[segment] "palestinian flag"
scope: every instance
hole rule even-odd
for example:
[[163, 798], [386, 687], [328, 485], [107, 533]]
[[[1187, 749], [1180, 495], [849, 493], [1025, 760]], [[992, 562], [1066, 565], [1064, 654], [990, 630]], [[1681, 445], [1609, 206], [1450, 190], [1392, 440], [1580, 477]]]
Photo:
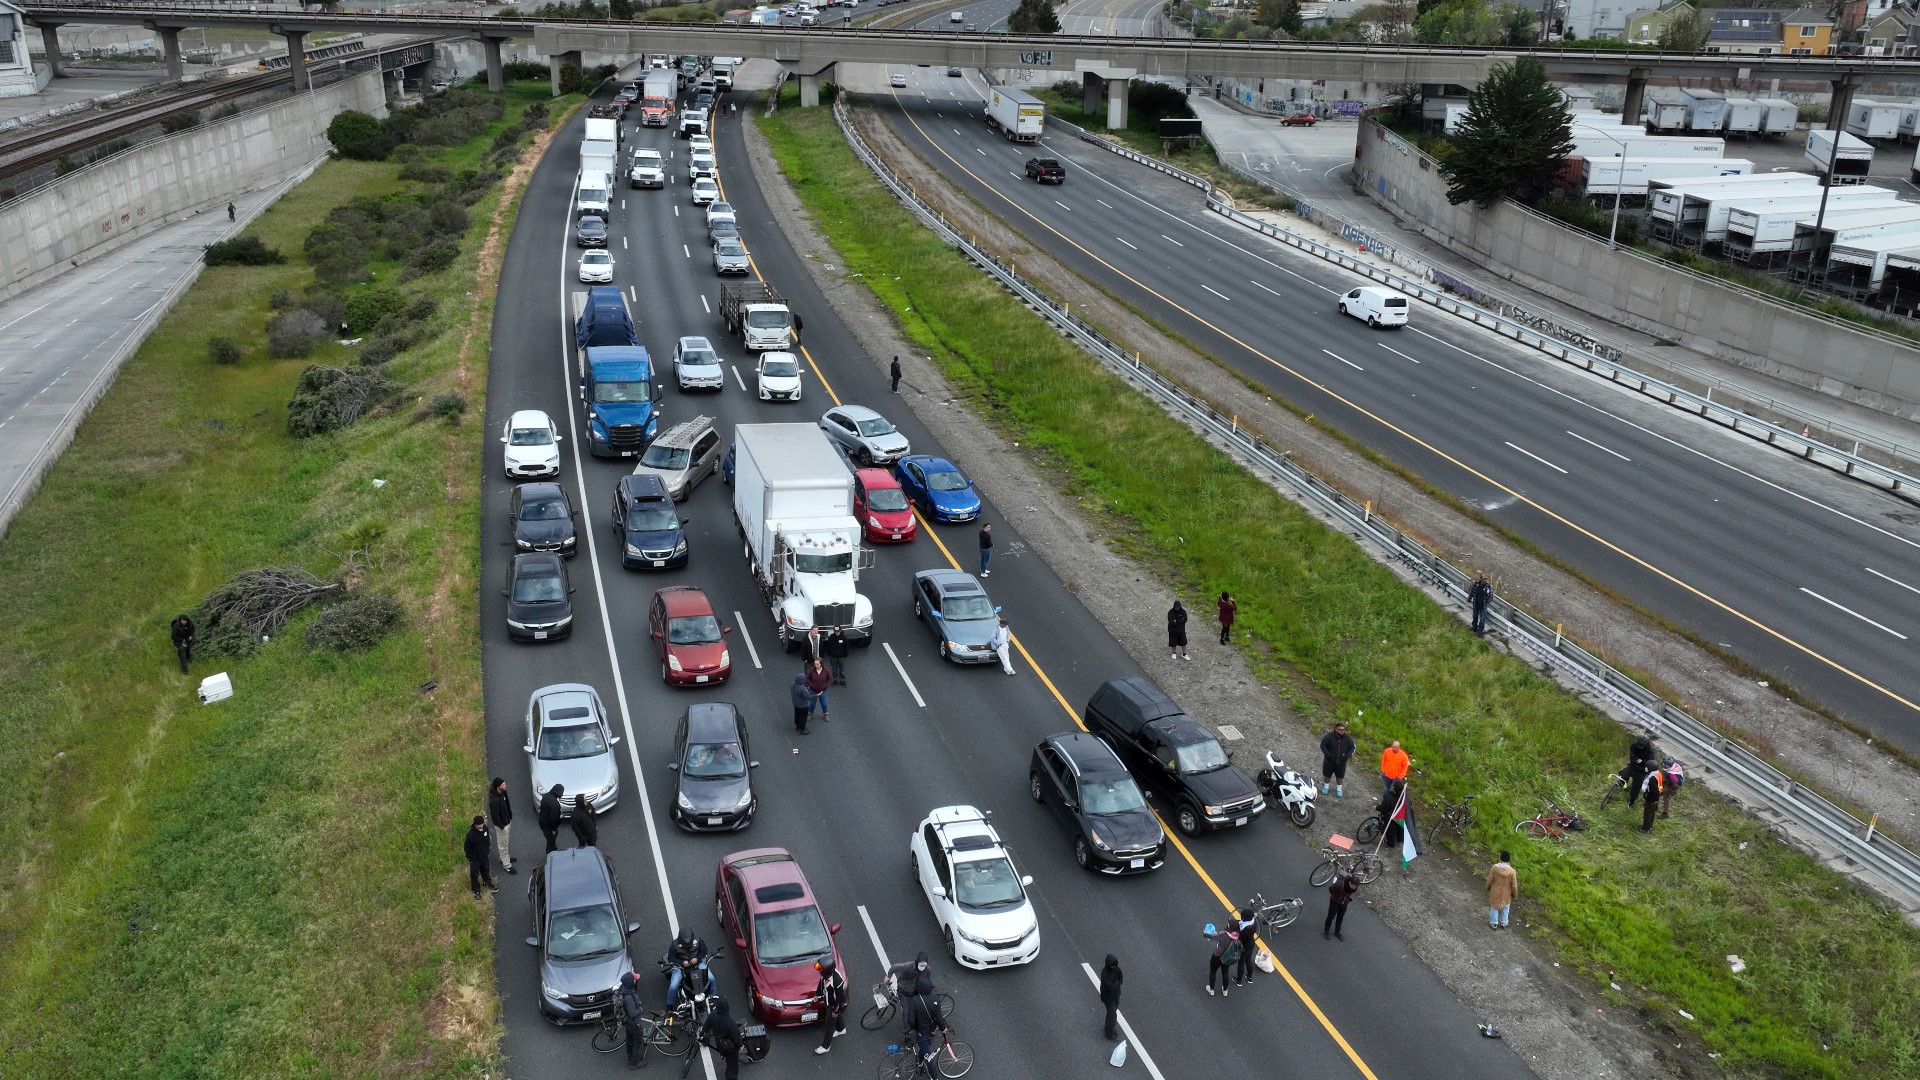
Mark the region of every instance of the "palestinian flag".
[[1419, 854], [1416, 838], [1416, 831], [1414, 814], [1407, 791], [1404, 787], [1392, 816], [1392, 820], [1401, 822], [1403, 835], [1402, 846], [1403, 869], [1410, 865]]

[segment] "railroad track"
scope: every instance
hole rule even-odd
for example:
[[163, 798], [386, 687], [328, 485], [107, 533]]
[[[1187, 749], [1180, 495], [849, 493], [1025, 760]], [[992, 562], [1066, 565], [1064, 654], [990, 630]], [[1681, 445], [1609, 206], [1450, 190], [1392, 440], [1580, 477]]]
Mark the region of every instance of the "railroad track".
[[154, 125], [171, 115], [203, 109], [238, 97], [291, 84], [290, 72], [269, 72], [211, 85], [200, 85], [139, 102], [122, 109], [99, 112], [85, 112], [51, 125], [36, 126], [22, 133], [25, 137], [0, 149], [0, 180], [28, 171], [89, 148]]

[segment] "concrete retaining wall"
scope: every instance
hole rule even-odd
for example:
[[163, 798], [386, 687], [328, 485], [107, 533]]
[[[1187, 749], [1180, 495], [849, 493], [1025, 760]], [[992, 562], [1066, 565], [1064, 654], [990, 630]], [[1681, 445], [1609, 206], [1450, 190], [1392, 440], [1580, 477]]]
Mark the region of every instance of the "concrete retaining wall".
[[333, 116], [347, 108], [384, 116], [385, 102], [380, 72], [368, 72], [315, 91], [139, 146], [77, 171], [0, 208], [0, 296], [11, 297], [74, 266], [107, 253], [131, 239], [164, 224], [200, 213], [223, 210], [232, 199], [246, 192], [274, 186], [305, 169], [330, 149], [325, 132]]
[[1446, 202], [1447, 185], [1433, 159], [1371, 120], [1362, 125], [1354, 176], [1356, 185], [1406, 223], [1494, 273], [1615, 322], [1817, 391], [1902, 416], [1920, 416], [1920, 350], [1840, 325], [1628, 251], [1609, 249], [1607, 244], [1512, 203], [1501, 203], [1485, 210]]

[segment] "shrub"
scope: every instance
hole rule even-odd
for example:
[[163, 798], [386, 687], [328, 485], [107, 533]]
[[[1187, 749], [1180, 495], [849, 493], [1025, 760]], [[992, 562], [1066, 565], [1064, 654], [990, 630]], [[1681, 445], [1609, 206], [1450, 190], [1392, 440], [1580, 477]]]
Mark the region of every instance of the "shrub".
[[345, 319], [347, 299], [344, 294], [330, 287], [317, 283], [310, 286], [303, 292], [300, 305], [316, 314], [330, 327], [336, 327]]
[[416, 161], [403, 166], [399, 173], [399, 178], [403, 180], [440, 184], [448, 182], [452, 177], [452, 173], [448, 166]]
[[314, 267], [315, 276], [318, 281], [334, 286], [342, 287], [366, 282], [372, 278], [367, 267], [356, 258], [346, 257], [335, 257], [317, 263]]
[[209, 245], [205, 248], [204, 260], [208, 266], [242, 265], [253, 266], [276, 265], [285, 263], [286, 259], [277, 249], [269, 248], [257, 236], [243, 235]]
[[1127, 96], [1130, 124], [1139, 123], [1155, 126], [1160, 118], [1189, 118], [1195, 115], [1184, 93], [1177, 88], [1161, 83], [1140, 81], [1129, 85]]
[[197, 112], [187, 111], [168, 115], [161, 118], [160, 125], [165, 133], [172, 134], [182, 132], [190, 129], [200, 124], [201, 118]]
[[242, 348], [236, 342], [224, 337], [214, 337], [207, 340], [208, 360], [215, 365], [232, 365], [240, 362], [244, 355]]
[[329, 122], [327, 134], [329, 140], [341, 156], [358, 160], [377, 161], [385, 159], [399, 141], [391, 136], [380, 120], [366, 113], [355, 110], [343, 110]]
[[388, 362], [408, 347], [407, 343], [400, 339], [390, 335], [380, 335], [374, 337], [363, 345], [359, 357], [361, 364], [368, 366], [377, 366]]
[[302, 373], [295, 393], [288, 405], [288, 431], [295, 438], [307, 438], [349, 426], [398, 392], [399, 386], [374, 368], [344, 369], [320, 365], [309, 365]]
[[344, 303], [343, 318], [351, 333], [364, 334], [372, 332], [386, 316], [405, 310], [408, 304], [408, 295], [395, 288], [379, 284], [354, 292]]
[[198, 642], [205, 651], [243, 659], [258, 651], [262, 637], [276, 634], [299, 612], [340, 592], [342, 585], [322, 581], [298, 567], [271, 567], [243, 570], [212, 590], [193, 614]]
[[407, 257], [402, 273], [408, 279], [420, 277], [443, 270], [452, 265], [459, 255], [459, 247], [454, 241], [447, 239], [437, 239], [417, 249]]
[[352, 596], [321, 611], [305, 630], [305, 643], [310, 648], [346, 652], [364, 650], [372, 647], [399, 625], [403, 613], [400, 603], [391, 596], [380, 593], [367, 593]]
[[[502, 64], [503, 79], [507, 81], [550, 80], [550, 73], [547, 65], [541, 62], [524, 60], [513, 60]], [[512, 17], [505, 15], [503, 10], [500, 17]]]
[[413, 298], [403, 313], [406, 320], [413, 323], [424, 323], [431, 319], [437, 311], [437, 301], [432, 295], [421, 295]]
[[290, 290], [282, 289], [273, 291], [269, 300], [270, 307], [275, 310], [280, 310], [294, 305], [296, 301], [295, 294]]
[[550, 106], [545, 102], [533, 102], [525, 107], [522, 112], [520, 122], [521, 126], [529, 129], [544, 128], [550, 119]]
[[321, 316], [304, 307], [284, 312], [270, 320], [267, 329], [269, 355], [276, 358], [304, 357], [329, 337], [329, 326]]
[[446, 392], [435, 395], [422, 404], [413, 414], [412, 418], [416, 423], [437, 417], [456, 424], [469, 407], [466, 399], [458, 393]]

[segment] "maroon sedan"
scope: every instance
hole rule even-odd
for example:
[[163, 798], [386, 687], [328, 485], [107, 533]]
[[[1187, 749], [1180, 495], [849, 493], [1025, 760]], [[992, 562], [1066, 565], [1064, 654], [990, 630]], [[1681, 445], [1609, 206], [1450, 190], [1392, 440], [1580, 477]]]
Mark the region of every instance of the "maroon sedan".
[[844, 972], [834, 939], [841, 926], [827, 923], [805, 875], [791, 853], [781, 848], [759, 848], [733, 853], [720, 860], [716, 883], [716, 916], [741, 965], [752, 1015], [768, 1025], [787, 1027], [819, 1022], [823, 1017], [815, 961], [831, 961]]

